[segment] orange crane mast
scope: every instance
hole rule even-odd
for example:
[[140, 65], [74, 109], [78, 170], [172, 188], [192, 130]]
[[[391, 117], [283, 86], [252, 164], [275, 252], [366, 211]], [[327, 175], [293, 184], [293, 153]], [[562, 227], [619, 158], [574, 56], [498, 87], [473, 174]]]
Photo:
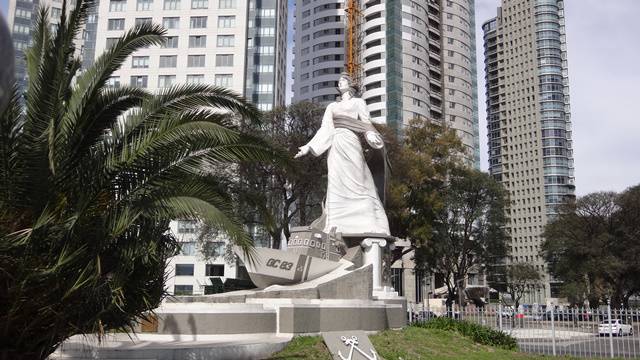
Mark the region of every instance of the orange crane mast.
[[346, 0], [345, 12], [346, 24], [345, 38], [346, 42], [345, 50], [346, 54], [346, 72], [349, 73], [354, 80], [356, 84], [360, 85], [361, 75], [361, 37], [362, 12], [360, 9], [360, 0]]

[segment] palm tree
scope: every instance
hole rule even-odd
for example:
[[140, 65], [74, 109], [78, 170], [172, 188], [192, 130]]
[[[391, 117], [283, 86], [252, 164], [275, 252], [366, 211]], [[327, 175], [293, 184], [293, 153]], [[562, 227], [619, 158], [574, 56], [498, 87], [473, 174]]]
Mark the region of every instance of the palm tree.
[[28, 82], [25, 94], [16, 92], [0, 118], [0, 359], [45, 359], [63, 341], [74, 334], [93, 333], [103, 334], [112, 329], [128, 329], [158, 305], [164, 294], [165, 266], [167, 258], [176, 254], [177, 243], [167, 230], [170, 219], [195, 219], [214, 224], [247, 252], [252, 250], [251, 240], [231, 214], [228, 195], [209, 169], [243, 161], [270, 161], [283, 156], [261, 139], [242, 132], [234, 124], [239, 118], [258, 122], [259, 112], [239, 96], [225, 89], [204, 85], [180, 85], [152, 94], [142, 89], [129, 87], [108, 88], [106, 82], [131, 54], [142, 47], [161, 44], [165, 31], [157, 25], [144, 24], [129, 31], [112, 47], [99, 57], [91, 67], [80, 73], [73, 43], [86, 19], [94, 0], [78, 0], [67, 17], [65, 1], [59, 26], [53, 33], [48, 26], [48, 9], [41, 9], [36, 23], [33, 45], [26, 53]]

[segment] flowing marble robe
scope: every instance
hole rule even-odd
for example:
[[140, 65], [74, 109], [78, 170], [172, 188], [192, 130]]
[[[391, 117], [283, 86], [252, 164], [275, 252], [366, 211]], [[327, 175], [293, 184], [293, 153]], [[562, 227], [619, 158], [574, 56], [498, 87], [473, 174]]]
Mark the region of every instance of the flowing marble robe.
[[321, 127], [307, 145], [312, 155], [319, 156], [328, 150], [328, 185], [324, 212], [325, 220], [324, 232], [329, 232], [334, 226], [338, 232], [351, 234], [360, 233], [376, 233], [390, 235], [387, 217], [378, 195], [372, 175], [364, 157], [361, 142], [356, 132], [363, 133], [367, 130], [374, 131], [365, 102], [360, 98], [352, 98], [332, 103], [327, 106], [322, 121]]

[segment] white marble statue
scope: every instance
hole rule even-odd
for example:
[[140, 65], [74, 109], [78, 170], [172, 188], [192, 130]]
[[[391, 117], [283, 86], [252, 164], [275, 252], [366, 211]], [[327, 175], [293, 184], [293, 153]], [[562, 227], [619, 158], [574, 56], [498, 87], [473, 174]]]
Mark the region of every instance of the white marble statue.
[[335, 227], [338, 232], [349, 234], [373, 233], [390, 235], [387, 217], [377, 192], [371, 172], [365, 160], [358, 133], [364, 136], [368, 145], [375, 149], [381, 149], [384, 145], [382, 138], [372, 125], [365, 101], [355, 96], [356, 92], [351, 78], [347, 74], [343, 74], [338, 81], [338, 88], [342, 94], [341, 99], [328, 105], [323, 116], [321, 127], [312, 139], [305, 145], [300, 148], [295, 158], [311, 153], [315, 156], [319, 156], [328, 150], [328, 183], [325, 207], [325, 222], [324, 231], [328, 232]]

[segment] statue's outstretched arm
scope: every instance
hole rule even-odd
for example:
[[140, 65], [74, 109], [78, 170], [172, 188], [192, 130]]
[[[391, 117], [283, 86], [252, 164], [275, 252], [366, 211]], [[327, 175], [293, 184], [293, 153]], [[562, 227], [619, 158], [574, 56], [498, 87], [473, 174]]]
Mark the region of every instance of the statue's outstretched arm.
[[327, 105], [322, 121], [321, 127], [310, 141], [305, 145], [301, 147], [299, 152], [295, 158], [305, 155], [310, 152], [315, 156], [319, 156], [329, 149], [331, 145], [334, 133], [333, 116], [333, 112], [332, 108], [335, 103]]

